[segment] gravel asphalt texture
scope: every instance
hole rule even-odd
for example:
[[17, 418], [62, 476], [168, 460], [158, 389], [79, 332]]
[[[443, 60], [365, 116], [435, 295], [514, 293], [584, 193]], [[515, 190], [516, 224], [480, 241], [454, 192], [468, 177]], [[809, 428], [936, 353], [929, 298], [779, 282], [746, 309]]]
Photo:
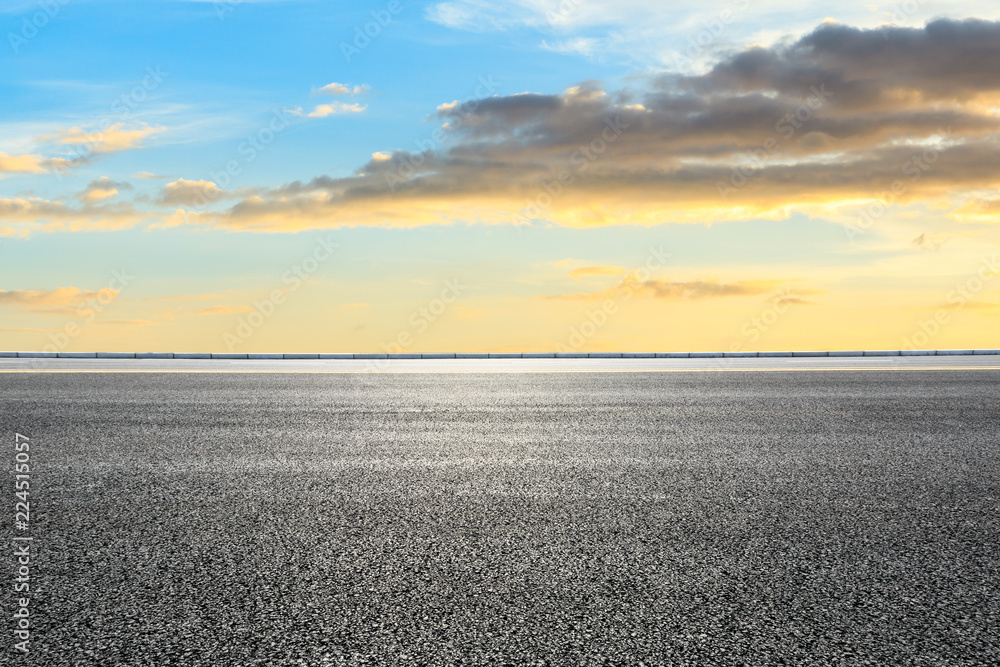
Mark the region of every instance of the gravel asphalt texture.
[[[1000, 654], [1000, 370], [699, 373], [311, 374], [8, 374], [0, 376], [0, 439], [6, 468], [13, 468], [15, 431], [31, 437], [32, 642], [27, 658], [13, 652], [12, 525], [5, 519], [3, 664], [18, 665], [537, 665], [832, 664], [997, 665]], [[13, 480], [5, 493], [13, 515]]]

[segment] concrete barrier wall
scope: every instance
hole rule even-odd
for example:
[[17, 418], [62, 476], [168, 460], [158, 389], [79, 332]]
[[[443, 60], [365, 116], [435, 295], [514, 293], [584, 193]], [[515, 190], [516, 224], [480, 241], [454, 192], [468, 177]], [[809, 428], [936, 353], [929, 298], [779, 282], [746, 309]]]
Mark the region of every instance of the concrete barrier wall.
[[11, 358], [162, 359], [299, 360], [336, 359], [377, 360], [396, 359], [500, 359], [521, 358], [525, 359], [582, 358], [608, 359], [615, 358], [765, 358], [783, 357], [796, 358], [821, 357], [862, 357], [1000, 355], [1000, 349], [953, 349], [949, 350], [864, 350], [842, 351], [678, 352], [611, 352], [589, 353], [581, 352], [559, 353], [554, 352], [494, 353], [207, 353], [127, 352], [42, 352], [32, 351], [0, 352], [0, 358]]

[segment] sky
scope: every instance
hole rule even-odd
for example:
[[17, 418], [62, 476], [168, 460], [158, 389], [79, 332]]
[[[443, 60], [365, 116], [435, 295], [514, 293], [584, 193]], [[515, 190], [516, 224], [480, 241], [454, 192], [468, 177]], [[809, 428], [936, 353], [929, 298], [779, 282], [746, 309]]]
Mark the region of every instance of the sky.
[[996, 2], [913, 0], [892, 3], [652, 0], [452, 0], [447, 2], [282, 0], [5, 0], [0, 18], [0, 350], [286, 352], [693, 351], [998, 348], [1000, 313], [1000, 7]]

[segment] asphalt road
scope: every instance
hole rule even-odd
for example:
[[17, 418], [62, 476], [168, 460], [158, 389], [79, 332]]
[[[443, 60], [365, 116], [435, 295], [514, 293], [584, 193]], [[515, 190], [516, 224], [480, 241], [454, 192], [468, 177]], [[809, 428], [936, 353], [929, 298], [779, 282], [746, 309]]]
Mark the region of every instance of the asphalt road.
[[[0, 439], [6, 468], [14, 465], [15, 431], [31, 437], [31, 651], [25, 659], [3, 645], [0, 663], [32, 665], [676, 664], [999, 664], [1000, 645], [1000, 370], [853, 371], [816, 369], [810, 372], [452, 373], [8, 373], [0, 374]], [[13, 645], [13, 585], [4, 581], [4, 638]], [[8, 545], [2, 575], [13, 580], [17, 560]], [[19, 533], [5, 518], [6, 545]], [[12, 480], [4, 493], [13, 516]]]

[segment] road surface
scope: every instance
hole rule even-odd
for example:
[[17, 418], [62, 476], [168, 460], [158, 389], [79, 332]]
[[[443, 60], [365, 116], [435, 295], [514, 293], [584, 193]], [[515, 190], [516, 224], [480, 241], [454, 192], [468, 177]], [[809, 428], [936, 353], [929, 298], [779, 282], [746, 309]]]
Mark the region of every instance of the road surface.
[[[720, 371], [717, 360], [610, 360], [619, 364], [541, 364], [480, 372], [482, 361], [433, 373], [435, 361], [396, 365], [396, 372], [354, 373], [313, 362], [260, 362], [244, 373], [247, 362], [185, 366], [201, 373], [153, 372], [156, 362], [126, 360], [100, 366], [105, 372], [0, 372], [0, 429], [6, 466], [14, 468], [15, 432], [31, 438], [31, 522], [27, 532], [5, 526], [8, 537], [31, 535], [31, 650], [17, 665], [701, 664], [838, 663], [867, 664], [998, 664], [1000, 653], [1000, 371], [978, 360], [915, 359], [892, 365], [885, 360], [753, 359], [738, 372]], [[13, 644], [14, 587], [4, 582], [7, 641]], [[46, 370], [93, 370], [96, 361], [59, 360]], [[17, 565], [9, 546], [3, 571], [13, 579]], [[14, 517], [13, 480], [5, 494]], [[4, 360], [0, 370], [16, 370], [17, 360]]]

